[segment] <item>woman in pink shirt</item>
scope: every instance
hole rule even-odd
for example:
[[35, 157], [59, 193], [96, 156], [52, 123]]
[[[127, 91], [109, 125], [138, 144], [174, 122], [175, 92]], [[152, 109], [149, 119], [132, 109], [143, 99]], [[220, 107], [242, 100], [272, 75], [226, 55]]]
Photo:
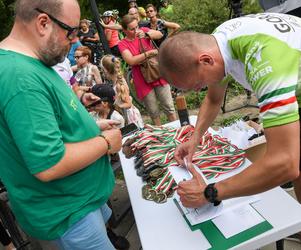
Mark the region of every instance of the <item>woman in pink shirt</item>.
[[[154, 39], [160, 39], [162, 36], [162, 32], [143, 27], [139, 29], [137, 19], [134, 17], [129, 15], [125, 15], [122, 20], [121, 24], [126, 37], [119, 42], [118, 46], [123, 58], [128, 64], [132, 66], [132, 71], [137, 97], [142, 100], [152, 120], [155, 125], [161, 125], [160, 118], [160, 110], [157, 101], [159, 100], [162, 107], [170, 122], [176, 120], [175, 110], [172, 98], [169, 84], [162, 78], [159, 79], [151, 83], [146, 82], [140, 70], [140, 64], [147, 58], [157, 55], [158, 50], [154, 48], [149, 38]], [[141, 53], [140, 51], [139, 38], [146, 51], [145, 53]]]

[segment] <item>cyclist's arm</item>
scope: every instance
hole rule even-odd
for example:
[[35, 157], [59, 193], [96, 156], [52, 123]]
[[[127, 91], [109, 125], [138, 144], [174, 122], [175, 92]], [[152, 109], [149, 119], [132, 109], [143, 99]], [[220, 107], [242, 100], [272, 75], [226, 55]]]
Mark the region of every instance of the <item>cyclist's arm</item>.
[[105, 24], [101, 22], [100, 22], [103, 27], [108, 29], [115, 30], [122, 30], [122, 26], [118, 24]]
[[199, 138], [205, 133], [216, 117], [221, 107], [226, 89], [228, 85], [216, 84], [208, 86], [208, 91], [199, 111], [197, 120], [195, 128], [194, 137]]

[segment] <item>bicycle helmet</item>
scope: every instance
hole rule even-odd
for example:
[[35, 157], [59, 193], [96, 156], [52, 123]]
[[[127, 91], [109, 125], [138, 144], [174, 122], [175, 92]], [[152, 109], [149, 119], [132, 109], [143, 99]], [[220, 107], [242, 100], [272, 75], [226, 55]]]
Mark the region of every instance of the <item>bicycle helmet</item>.
[[103, 13], [103, 17], [112, 17], [113, 16], [113, 12], [111, 11], [106, 11]]

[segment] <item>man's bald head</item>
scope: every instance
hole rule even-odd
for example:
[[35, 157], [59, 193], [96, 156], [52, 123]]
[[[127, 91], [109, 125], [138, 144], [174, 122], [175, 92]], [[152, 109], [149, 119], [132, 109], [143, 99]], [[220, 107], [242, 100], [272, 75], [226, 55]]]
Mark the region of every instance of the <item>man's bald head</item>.
[[[62, 15], [64, 1], [62, 0], [17, 0], [15, 5], [15, 9], [16, 19], [25, 22], [29, 22], [39, 14], [35, 9], [37, 8], [42, 10], [52, 15], [58, 16], [58, 17]], [[77, 0], [71, 0], [73, 1], [77, 3]]]
[[213, 46], [215, 40], [213, 36], [195, 32], [187, 31], [185, 32], [181, 32], [169, 38], [162, 43], [159, 50], [159, 63], [161, 74], [166, 77], [167, 72], [178, 73], [180, 74], [184, 72], [186, 73], [189, 72], [198, 66], [198, 54], [208, 50], [211, 50], [211, 46]]

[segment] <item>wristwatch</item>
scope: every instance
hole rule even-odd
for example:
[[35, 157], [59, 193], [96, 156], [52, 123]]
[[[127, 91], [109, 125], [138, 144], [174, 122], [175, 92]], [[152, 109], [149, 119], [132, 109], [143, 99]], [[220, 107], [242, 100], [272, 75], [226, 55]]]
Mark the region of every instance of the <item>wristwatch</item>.
[[208, 202], [209, 200], [209, 202], [214, 204], [214, 206], [218, 206], [221, 202], [222, 201], [217, 200], [218, 192], [218, 190], [214, 187], [215, 183], [210, 183], [212, 184], [208, 184], [204, 191], [204, 195], [207, 200]]

